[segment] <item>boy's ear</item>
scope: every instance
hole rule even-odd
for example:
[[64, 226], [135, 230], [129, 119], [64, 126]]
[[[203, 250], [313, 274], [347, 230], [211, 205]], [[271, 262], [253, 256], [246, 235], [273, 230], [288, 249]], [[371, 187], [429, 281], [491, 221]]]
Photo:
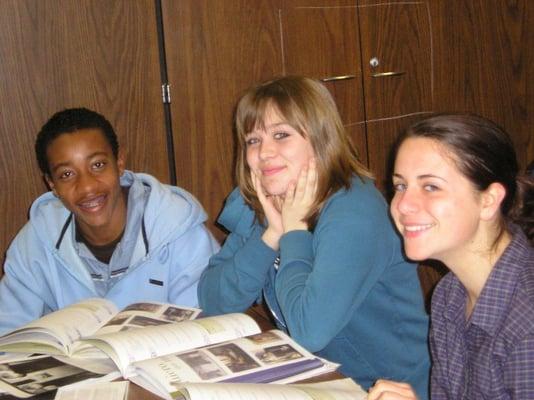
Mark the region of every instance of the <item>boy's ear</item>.
[[117, 164], [119, 172], [119, 174], [121, 177], [125, 169], [125, 153], [122, 148], [119, 148], [117, 156]]
[[501, 183], [493, 182], [482, 194], [482, 200], [481, 219], [486, 220], [492, 220], [500, 211], [500, 206], [506, 195], [506, 190]]
[[44, 181], [45, 179], [46, 184], [51, 191], [57, 196], [57, 195], [54, 184], [49, 174], [44, 174], [43, 177]]

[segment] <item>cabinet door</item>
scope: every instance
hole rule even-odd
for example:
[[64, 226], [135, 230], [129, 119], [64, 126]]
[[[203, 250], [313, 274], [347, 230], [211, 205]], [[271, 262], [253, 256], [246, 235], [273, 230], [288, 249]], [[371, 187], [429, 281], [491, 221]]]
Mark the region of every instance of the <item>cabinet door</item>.
[[209, 225], [219, 239], [223, 238], [222, 232], [214, 227], [214, 223], [226, 197], [234, 184], [233, 164], [235, 149], [233, 122], [233, 112], [240, 94], [251, 85], [282, 73], [279, 40], [277, 1], [269, 0], [257, 0], [253, 2], [246, 0], [185, 0], [179, 1], [163, 0], [162, 4], [168, 73], [172, 94], [171, 107], [177, 178], [177, 183], [197, 196], [209, 214]]
[[365, 97], [369, 166], [377, 177], [377, 185], [384, 190], [388, 174], [387, 167], [388, 156], [391, 146], [402, 127], [409, 121], [423, 117], [433, 109], [433, 94], [432, 45], [429, 8], [427, 2], [391, 2], [377, 4], [377, 1], [360, 0], [358, 7], [362, 48], [362, 65]]
[[334, 97], [347, 130], [359, 152], [362, 162], [367, 163], [367, 146], [365, 132], [363, 95], [357, 10], [356, 1], [337, 1], [289, 0], [283, 2], [283, 7], [280, 12], [281, 39], [283, 46], [284, 73], [289, 75], [294, 74], [315, 78], [323, 81]]
[[3, 0], [0, 4], [0, 101], [2, 108], [0, 115], [0, 182], [4, 189], [0, 195], [0, 207], [4, 216], [0, 229], [0, 250], [3, 254], [9, 242], [26, 221], [28, 208], [35, 197], [46, 190], [39, 173], [33, 150], [35, 137], [42, 124], [56, 111], [69, 107], [84, 106], [103, 113], [115, 127], [123, 147], [126, 151], [128, 168], [146, 171], [165, 181], [169, 178], [164, 129], [154, 0], [121, 1], [101, 0], [63, 0], [49, 1], [23, 0]]
[[530, 0], [504, 1], [500, 0], [481, 0], [459, 1], [452, 8], [449, 0], [434, 0], [430, 2], [433, 22], [436, 74], [435, 108], [441, 110], [476, 113], [491, 119], [506, 129], [513, 139], [518, 159], [523, 168], [534, 159], [534, 30], [534, 2]]

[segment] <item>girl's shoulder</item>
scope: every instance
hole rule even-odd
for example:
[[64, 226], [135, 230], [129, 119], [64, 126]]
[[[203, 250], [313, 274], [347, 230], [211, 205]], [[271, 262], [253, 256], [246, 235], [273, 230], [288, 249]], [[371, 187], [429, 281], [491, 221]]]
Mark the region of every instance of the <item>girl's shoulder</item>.
[[362, 211], [371, 212], [375, 211], [381, 213], [379, 214], [387, 213], [387, 204], [383, 196], [376, 187], [373, 180], [366, 177], [361, 178], [354, 176], [351, 182], [351, 187], [347, 189], [343, 188], [334, 193], [326, 202], [324, 208], [327, 209], [344, 209], [347, 211], [361, 212]]
[[228, 231], [238, 233], [244, 235], [253, 228], [255, 221], [255, 216], [252, 209], [245, 201], [240, 192], [239, 188], [236, 187], [230, 194], [225, 201], [223, 209], [217, 220], [218, 223], [225, 227]]

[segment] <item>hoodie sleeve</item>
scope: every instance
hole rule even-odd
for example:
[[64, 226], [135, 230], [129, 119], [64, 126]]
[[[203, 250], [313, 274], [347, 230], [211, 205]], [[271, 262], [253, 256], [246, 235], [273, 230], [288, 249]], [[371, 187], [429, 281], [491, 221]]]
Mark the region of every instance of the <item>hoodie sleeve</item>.
[[[218, 243], [203, 223], [190, 228], [187, 232], [170, 245], [173, 248], [172, 259], [180, 261], [172, 264], [175, 270], [172, 274], [173, 277], [170, 282], [169, 297], [168, 301], [171, 303], [197, 307], [198, 306], [197, 293], [197, 287], [200, 276], [208, 263], [210, 256], [217, 252], [220, 247]], [[195, 299], [195, 303], [190, 303], [189, 299]]]
[[29, 249], [24, 244], [25, 241], [20, 237], [25, 233], [21, 232], [13, 242], [7, 252], [4, 267], [4, 275], [0, 283], [0, 334], [3, 334], [42, 316], [46, 306], [43, 298], [42, 291], [44, 283], [38, 280], [32, 270], [31, 262], [28, 256]]

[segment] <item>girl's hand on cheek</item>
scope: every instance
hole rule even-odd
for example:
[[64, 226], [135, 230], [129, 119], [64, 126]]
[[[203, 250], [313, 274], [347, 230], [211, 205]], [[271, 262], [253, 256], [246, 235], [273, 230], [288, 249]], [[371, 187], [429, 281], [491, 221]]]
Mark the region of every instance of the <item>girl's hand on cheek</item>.
[[254, 188], [264, 212], [267, 224], [267, 228], [262, 236], [262, 240], [270, 247], [275, 250], [278, 250], [280, 238], [284, 232], [282, 222], [282, 217], [280, 211], [283, 201], [279, 196], [267, 196], [263, 190], [259, 177], [251, 170], [251, 177]]
[[288, 188], [282, 208], [282, 219], [284, 232], [288, 232], [294, 230], [308, 230], [308, 224], [304, 220], [311, 208], [316, 197], [317, 187], [317, 174], [315, 160], [311, 159], [307, 167], [304, 167], [300, 172], [297, 182], [291, 182]]

